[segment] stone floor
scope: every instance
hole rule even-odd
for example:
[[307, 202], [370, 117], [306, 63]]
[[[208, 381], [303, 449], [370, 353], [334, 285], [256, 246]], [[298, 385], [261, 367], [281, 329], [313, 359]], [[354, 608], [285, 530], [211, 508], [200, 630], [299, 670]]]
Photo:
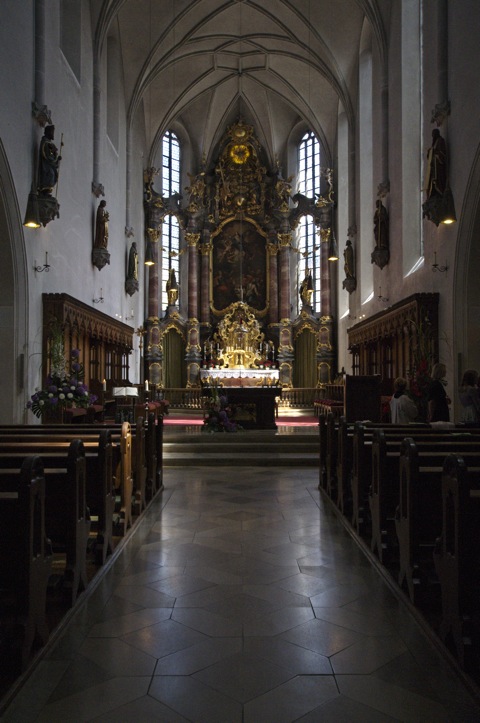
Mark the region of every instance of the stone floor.
[[188, 721], [209, 723], [370, 722], [404, 721], [409, 722], [480, 721], [480, 709], [467, 688], [422, 631], [421, 627], [354, 541], [317, 489], [317, 469], [189, 467], [165, 470], [165, 491], [153, 502], [134, 533], [22, 687], [1, 720], [15, 723], [80, 721], [181, 723]]

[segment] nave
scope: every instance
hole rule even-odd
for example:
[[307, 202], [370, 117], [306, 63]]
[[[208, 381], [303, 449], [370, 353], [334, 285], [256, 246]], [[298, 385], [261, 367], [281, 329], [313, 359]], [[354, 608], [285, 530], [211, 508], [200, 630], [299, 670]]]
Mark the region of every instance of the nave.
[[75, 721], [187, 723], [276, 723], [332, 721], [409, 721], [479, 721], [480, 709], [472, 694], [426, 634], [406, 604], [348, 532], [318, 489], [318, 468], [217, 467], [165, 469], [165, 489], [149, 507], [136, 531], [110, 562], [105, 575], [74, 612], [8, 708], [2, 720], [15, 723]]

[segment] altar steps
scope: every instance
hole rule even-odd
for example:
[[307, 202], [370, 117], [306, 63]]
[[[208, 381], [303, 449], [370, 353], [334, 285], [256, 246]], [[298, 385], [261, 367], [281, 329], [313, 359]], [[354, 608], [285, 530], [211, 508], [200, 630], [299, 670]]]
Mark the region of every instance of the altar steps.
[[319, 458], [317, 435], [282, 435], [268, 434], [257, 431], [232, 434], [201, 434], [193, 436], [185, 435], [175, 435], [175, 439], [169, 438], [164, 440], [164, 450], [163, 459], [165, 467], [194, 466], [270, 466], [280, 466], [317, 467]]

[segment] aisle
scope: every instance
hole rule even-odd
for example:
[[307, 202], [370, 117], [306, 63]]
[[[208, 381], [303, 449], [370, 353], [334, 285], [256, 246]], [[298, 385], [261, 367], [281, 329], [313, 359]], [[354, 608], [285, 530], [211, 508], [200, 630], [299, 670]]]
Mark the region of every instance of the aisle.
[[187, 721], [211, 723], [276, 723], [332, 721], [422, 721], [479, 721], [479, 714], [465, 689], [433, 649], [401, 601], [394, 596], [317, 491], [318, 470], [270, 468], [189, 468], [166, 469], [164, 495], [153, 503], [139, 527], [103, 579], [25, 684], [2, 720], [16, 723], [81, 721], [181, 723]]

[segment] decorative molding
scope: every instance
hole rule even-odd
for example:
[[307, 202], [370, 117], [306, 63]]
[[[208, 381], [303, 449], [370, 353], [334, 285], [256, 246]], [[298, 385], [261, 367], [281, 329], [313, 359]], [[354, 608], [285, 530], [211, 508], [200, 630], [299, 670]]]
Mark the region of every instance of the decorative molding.
[[94, 197], [98, 198], [105, 195], [104, 186], [98, 182], [92, 181], [92, 193], [96, 196]]
[[377, 188], [377, 196], [380, 200], [381, 199], [386, 197], [390, 191], [390, 182], [389, 180], [385, 180], [380, 183]]
[[133, 227], [129, 227], [125, 226], [125, 234], [126, 238], [130, 238], [135, 236]]
[[110, 264], [110, 254], [107, 249], [103, 248], [94, 248], [92, 251], [92, 264], [100, 271], [105, 265]]
[[40, 126], [44, 127], [47, 125], [51, 125], [52, 123], [51, 111], [45, 106], [47, 105], [39, 106], [36, 101], [32, 101], [32, 114], [35, 119]]
[[447, 100], [443, 102], [436, 104], [433, 110], [431, 116], [431, 123], [435, 123], [439, 128], [450, 114], [451, 110], [450, 100]]
[[129, 350], [133, 349], [133, 331], [131, 327], [103, 313], [64, 293], [57, 294], [43, 294], [44, 319], [47, 320], [53, 317], [64, 327], [74, 328], [90, 337], [112, 344], [122, 346]]

